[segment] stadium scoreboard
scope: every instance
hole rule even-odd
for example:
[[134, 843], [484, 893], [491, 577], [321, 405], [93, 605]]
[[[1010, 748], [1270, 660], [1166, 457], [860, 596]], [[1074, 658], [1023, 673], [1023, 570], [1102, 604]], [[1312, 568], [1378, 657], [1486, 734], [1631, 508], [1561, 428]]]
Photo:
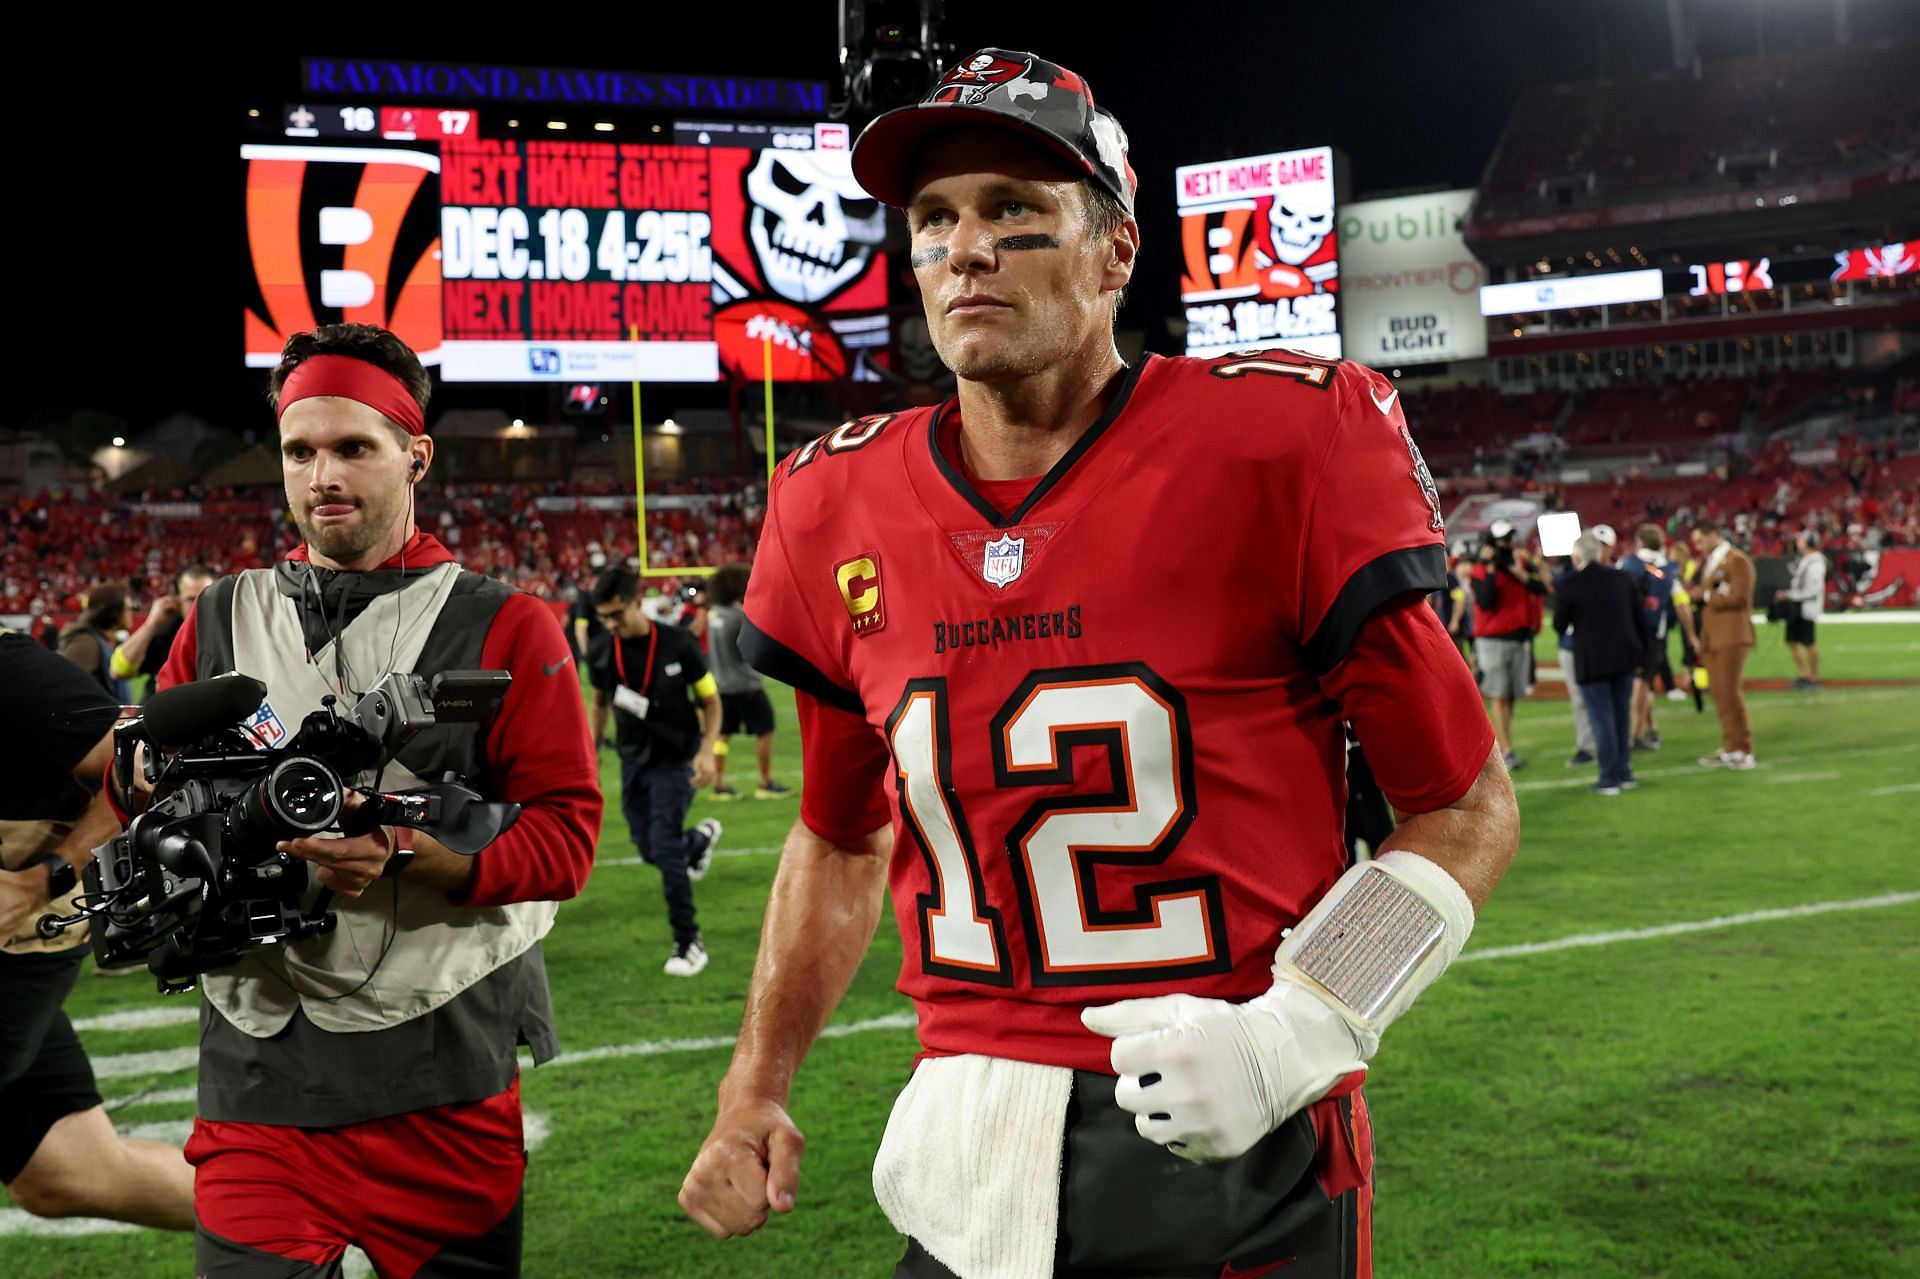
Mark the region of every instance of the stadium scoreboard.
[[391, 328], [449, 381], [760, 380], [770, 360], [775, 381], [872, 379], [887, 362], [890, 337], [884, 209], [852, 179], [848, 125], [679, 120], [627, 141], [536, 127], [482, 133], [480, 114], [469, 108], [287, 105], [270, 137], [242, 146], [250, 288], [244, 310], [246, 363], [270, 368], [290, 334], [324, 322], [365, 322]]

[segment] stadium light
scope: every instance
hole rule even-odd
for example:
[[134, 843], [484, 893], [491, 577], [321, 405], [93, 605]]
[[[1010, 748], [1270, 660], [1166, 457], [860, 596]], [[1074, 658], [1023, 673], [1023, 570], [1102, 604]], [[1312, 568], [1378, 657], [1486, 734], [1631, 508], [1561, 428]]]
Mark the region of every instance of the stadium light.
[[112, 439], [112, 445], [116, 448], [125, 447], [126, 441], [124, 437], [116, 435]]

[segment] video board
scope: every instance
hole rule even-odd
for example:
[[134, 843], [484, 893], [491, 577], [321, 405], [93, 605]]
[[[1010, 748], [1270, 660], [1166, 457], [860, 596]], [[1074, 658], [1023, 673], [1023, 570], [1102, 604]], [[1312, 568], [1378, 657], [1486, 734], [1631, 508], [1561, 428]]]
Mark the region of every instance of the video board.
[[252, 292], [246, 307], [246, 362], [270, 367], [288, 335], [317, 323], [352, 320], [390, 326], [449, 381], [760, 380], [770, 356], [775, 380], [802, 381], [870, 377], [889, 340], [884, 210], [852, 181], [845, 126], [684, 124], [656, 143], [440, 132], [433, 146], [251, 144], [244, 147]]
[[1179, 167], [1175, 175], [1182, 250], [1181, 298], [1185, 314], [1187, 353], [1198, 357], [1279, 344], [1332, 359], [1341, 356], [1339, 301], [1339, 236], [1334, 151], [1328, 146]]

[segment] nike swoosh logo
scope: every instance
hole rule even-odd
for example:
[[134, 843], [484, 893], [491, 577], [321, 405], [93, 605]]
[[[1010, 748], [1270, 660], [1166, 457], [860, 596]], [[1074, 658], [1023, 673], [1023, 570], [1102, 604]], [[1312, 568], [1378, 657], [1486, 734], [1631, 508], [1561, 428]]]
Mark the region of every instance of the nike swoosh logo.
[[1290, 1258], [1278, 1262], [1263, 1264], [1250, 1269], [1239, 1269], [1230, 1262], [1223, 1265], [1220, 1279], [1257, 1279], [1261, 1276], [1271, 1275], [1288, 1265], [1294, 1259]]
[[551, 676], [557, 673], [569, 663], [571, 659], [562, 659], [551, 664], [543, 664], [543, 671], [547, 676]]
[[1385, 400], [1380, 399], [1370, 387], [1370, 396], [1378, 409], [1384, 415], [1390, 415], [1391, 410], [1398, 395], [1398, 388], [1393, 389]]

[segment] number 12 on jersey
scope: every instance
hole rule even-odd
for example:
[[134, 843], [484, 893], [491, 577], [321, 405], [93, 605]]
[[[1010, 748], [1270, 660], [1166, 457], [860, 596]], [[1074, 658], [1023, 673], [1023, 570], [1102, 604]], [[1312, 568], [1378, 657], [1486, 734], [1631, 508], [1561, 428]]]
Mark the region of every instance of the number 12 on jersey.
[[[1036, 986], [1140, 982], [1230, 969], [1220, 879], [1208, 873], [1111, 885], [1111, 876], [1150, 872], [1170, 859], [1196, 814], [1192, 738], [1184, 698], [1142, 662], [1036, 671], [1020, 683], [987, 725], [996, 786], [1055, 789], [1075, 786], [1075, 747], [1091, 747], [1104, 757], [1107, 786], [1037, 798], [1003, 835], [1025, 934], [1032, 982]], [[953, 784], [953, 740], [946, 678], [911, 680], [887, 723], [901, 813], [927, 864], [931, 890], [918, 896], [923, 965], [932, 974], [1001, 986], [1014, 984], [1002, 911], [987, 899], [977, 846]], [[1102, 905], [1129, 895], [1125, 906]]]

